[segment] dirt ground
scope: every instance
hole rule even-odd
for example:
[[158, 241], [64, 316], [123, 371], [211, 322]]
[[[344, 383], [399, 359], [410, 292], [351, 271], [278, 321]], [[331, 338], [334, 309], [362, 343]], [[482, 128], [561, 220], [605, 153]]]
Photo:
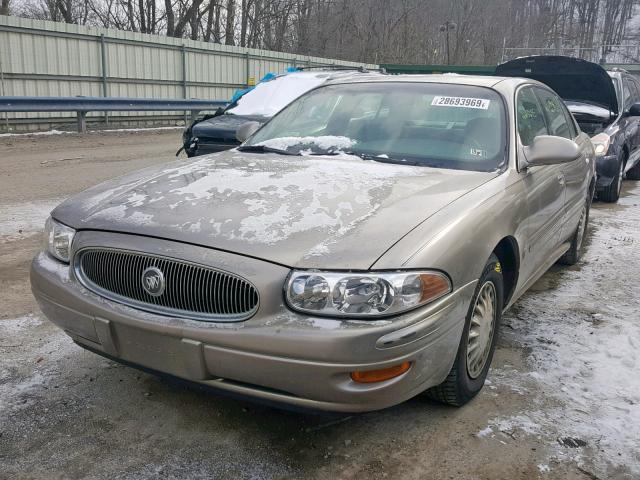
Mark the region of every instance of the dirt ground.
[[50, 209], [67, 196], [103, 180], [172, 158], [179, 145], [179, 129], [149, 132], [72, 134], [44, 136], [0, 136], [0, 478], [106, 478], [110, 479], [183, 478], [278, 479], [290, 478], [527, 479], [640, 479], [640, 289], [637, 278], [640, 267], [640, 186], [628, 180], [619, 205], [594, 204], [585, 260], [575, 268], [553, 268], [505, 316], [498, 348], [486, 387], [474, 401], [460, 409], [442, 406], [419, 397], [385, 411], [349, 416], [298, 413], [235, 400], [175, 384], [101, 358], [78, 347], [41, 315], [29, 291], [28, 264], [41, 245], [41, 229]]

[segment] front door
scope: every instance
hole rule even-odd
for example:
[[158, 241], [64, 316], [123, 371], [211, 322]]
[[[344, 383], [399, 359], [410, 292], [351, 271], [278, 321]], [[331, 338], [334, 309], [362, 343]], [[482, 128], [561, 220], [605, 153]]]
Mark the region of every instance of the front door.
[[[530, 167], [521, 172], [526, 193], [528, 210], [527, 223], [527, 239], [524, 254], [525, 259], [521, 267], [522, 278], [527, 280], [548, 264], [549, 260], [561, 243], [562, 222], [565, 198], [565, 178], [562, 165], [551, 165]], [[525, 86], [517, 92], [517, 127], [521, 148], [532, 145], [534, 138], [540, 135], [549, 135], [547, 123], [540, 104], [532, 86]]]

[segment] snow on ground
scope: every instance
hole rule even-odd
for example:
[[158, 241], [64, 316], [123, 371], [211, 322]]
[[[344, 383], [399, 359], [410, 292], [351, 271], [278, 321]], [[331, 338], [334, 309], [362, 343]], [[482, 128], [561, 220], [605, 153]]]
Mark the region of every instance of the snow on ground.
[[[134, 128], [114, 129], [99, 130], [87, 132], [90, 133], [106, 133], [129, 132], [151, 131], [162, 130], [169, 130], [184, 129], [184, 126], [168, 126], [166, 127]], [[79, 133], [74, 131], [61, 131], [53, 129], [53, 130], [37, 132], [23, 133], [4, 133], [0, 134], [0, 138], [7, 137], [39, 136], [47, 136]]]
[[39, 200], [32, 202], [28, 202], [9, 204], [3, 204], [0, 214], [0, 237], [15, 237], [22, 234], [28, 234], [40, 231], [44, 228], [44, 224], [50, 213], [57, 205], [63, 201], [62, 197], [53, 199]]
[[[597, 229], [601, 218], [616, 214], [604, 208], [592, 213], [592, 240], [581, 266], [559, 271], [559, 284], [523, 297], [504, 318], [502, 334], [505, 339], [530, 352], [527, 361], [531, 371], [522, 372], [508, 366], [494, 370], [490, 376], [497, 388], [528, 396], [529, 409], [509, 416], [494, 418], [486, 428], [477, 433], [478, 438], [492, 435], [487, 431], [537, 436], [548, 442], [551, 462], [570, 459], [594, 471], [597, 478], [612, 478], [612, 468], [630, 473], [620, 478], [640, 478], [640, 326], [637, 301], [640, 290], [636, 281], [621, 274], [612, 278], [600, 274], [603, 264], [620, 264], [619, 272], [634, 264], [640, 268], [637, 246], [640, 242], [639, 213], [630, 217], [628, 210], [605, 228]], [[550, 467], [545, 465], [539, 470], [544, 474]]]
[[[49, 327], [40, 315], [29, 314], [21, 317], [5, 319], [0, 319], [0, 354], [3, 360], [0, 364], [0, 423], [18, 409], [24, 408], [35, 401], [36, 396], [46, 391], [48, 382], [58, 374], [56, 360], [61, 358], [79, 349], [61, 330], [55, 330], [53, 334], [42, 335], [37, 333]], [[30, 355], [27, 363], [21, 356], [21, 350], [30, 350]]]

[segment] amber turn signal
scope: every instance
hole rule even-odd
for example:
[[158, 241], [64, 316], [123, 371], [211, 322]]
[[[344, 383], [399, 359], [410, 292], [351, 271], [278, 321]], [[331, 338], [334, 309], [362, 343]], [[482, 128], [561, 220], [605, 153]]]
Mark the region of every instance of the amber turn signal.
[[407, 361], [398, 365], [378, 370], [360, 371], [351, 372], [351, 376], [352, 380], [358, 383], [371, 383], [380, 382], [394, 378], [401, 375], [409, 370], [411, 363]]
[[422, 292], [420, 302], [423, 302], [436, 299], [450, 292], [451, 290], [451, 286], [448, 279], [442, 275], [428, 274], [421, 274], [420, 277]]

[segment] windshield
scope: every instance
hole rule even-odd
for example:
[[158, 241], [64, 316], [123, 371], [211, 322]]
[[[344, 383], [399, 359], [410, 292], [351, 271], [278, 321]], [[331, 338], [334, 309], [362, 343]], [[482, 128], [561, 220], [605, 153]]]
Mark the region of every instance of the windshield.
[[332, 85], [319, 88], [296, 100], [263, 127], [240, 148], [261, 148], [299, 155], [339, 154], [344, 153], [358, 155], [366, 159], [423, 166], [481, 171], [492, 171], [501, 168], [505, 160], [505, 122], [503, 102], [496, 92], [486, 88], [454, 84], [385, 82]]
[[228, 114], [252, 116], [264, 116], [268, 117], [272, 116], [283, 108], [296, 98], [319, 85], [326, 80], [329, 75], [325, 74], [293, 73], [291, 74], [283, 75], [270, 80], [259, 83], [256, 87], [239, 98], [236, 103], [224, 112]]

